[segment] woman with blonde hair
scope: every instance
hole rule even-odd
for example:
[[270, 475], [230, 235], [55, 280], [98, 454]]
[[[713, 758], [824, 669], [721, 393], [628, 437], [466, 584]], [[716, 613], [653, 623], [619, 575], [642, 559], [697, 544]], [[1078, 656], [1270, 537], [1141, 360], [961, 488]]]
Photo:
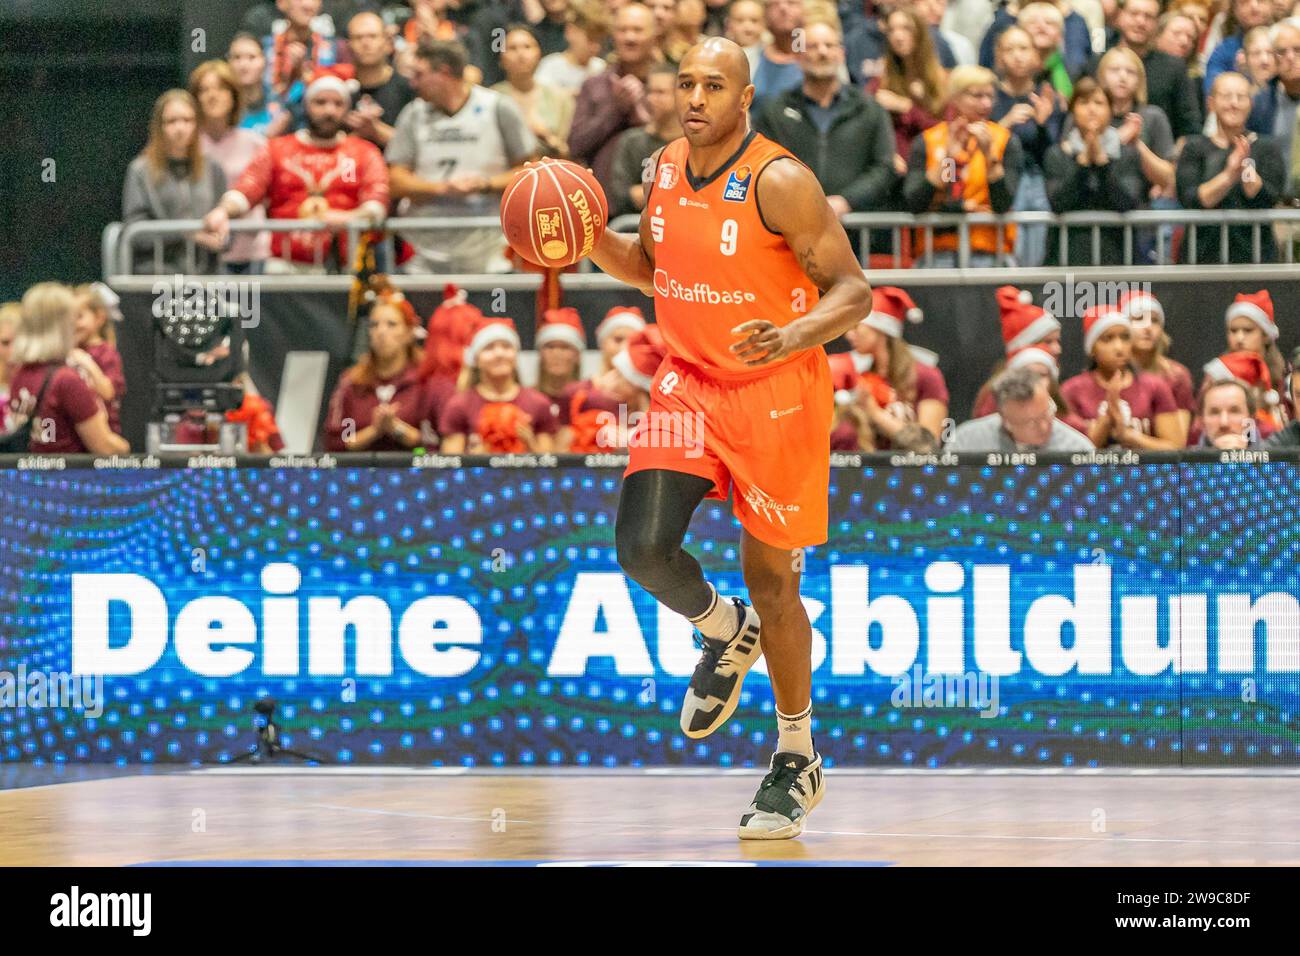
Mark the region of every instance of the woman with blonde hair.
[[[205, 160], [198, 132], [198, 105], [188, 90], [172, 89], [163, 93], [155, 102], [149, 126], [149, 135], [144, 149], [129, 165], [124, 186], [122, 212], [124, 225], [144, 220], [202, 219], [226, 191], [227, 181], [219, 165]], [[217, 272], [223, 243], [216, 233], [200, 231], [190, 236], [197, 245], [193, 263], [189, 263], [184, 241], [180, 239], [161, 240], [160, 261], [156, 261], [151, 246], [133, 249], [134, 271], [138, 273]]]
[[[1143, 175], [1148, 185], [1149, 198], [1164, 197], [1173, 198], [1175, 166], [1170, 158], [1174, 152], [1174, 138], [1169, 120], [1162, 109], [1147, 102], [1146, 71], [1141, 59], [1131, 48], [1114, 47], [1103, 55], [1098, 64], [1096, 78], [1103, 89], [1109, 94], [1113, 117], [1111, 125], [1119, 131], [1121, 145], [1133, 144], [1138, 150]], [[1068, 135], [1074, 121], [1067, 118], [1063, 134]]]
[[125, 439], [110, 430], [106, 405], [68, 360], [74, 351], [75, 294], [65, 285], [46, 281], [33, 286], [23, 297], [19, 322], [11, 350], [10, 407], [12, 416], [30, 423], [31, 435], [29, 450], [33, 453], [90, 453], [100, 455], [126, 454], [130, 448]]
[[[229, 64], [222, 60], [209, 60], [196, 67], [189, 77], [188, 90], [197, 103], [199, 114], [200, 147], [205, 156], [220, 166], [227, 184], [235, 183], [267, 141], [263, 135], [240, 125], [243, 103], [243, 93]], [[261, 273], [261, 263], [271, 254], [269, 233], [237, 233], [232, 237], [229, 251], [222, 257], [227, 271], [238, 274]], [[259, 206], [249, 212], [245, 221], [257, 221], [265, 218], [265, 210]]]
[[517, 363], [520, 341], [511, 318], [492, 316], [480, 322], [466, 350], [459, 389], [448, 401], [440, 419], [440, 431], [443, 436], [442, 450], [447, 454], [478, 453], [548, 453], [554, 450], [559, 425], [550, 398], [535, 389], [520, 384]]
[[[1022, 149], [1019, 139], [1004, 126], [990, 120], [998, 77], [990, 70], [977, 66], [958, 66], [948, 75], [950, 121], [933, 125], [914, 141], [903, 186], [905, 209], [916, 214], [931, 212], [957, 213], [990, 212], [1001, 215], [1011, 210], [1022, 165]], [[996, 225], [973, 225], [969, 227], [970, 265], [975, 268], [994, 267], [1007, 263], [1013, 253], [1017, 232], [1015, 224], [1007, 224], [1000, 232]], [[917, 228], [913, 245], [928, 267], [955, 267], [959, 260], [959, 235], [956, 227], [934, 228], [931, 256], [923, 230]]]

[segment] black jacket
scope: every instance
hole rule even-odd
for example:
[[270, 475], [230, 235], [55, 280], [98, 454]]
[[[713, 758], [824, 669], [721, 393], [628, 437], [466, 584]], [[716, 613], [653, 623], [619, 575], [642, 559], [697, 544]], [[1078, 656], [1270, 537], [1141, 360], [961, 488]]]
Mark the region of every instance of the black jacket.
[[[1139, 155], [1136, 145], [1130, 144], [1121, 147], [1119, 156], [1102, 166], [1080, 166], [1075, 156], [1068, 153], [1059, 144], [1050, 148], [1045, 161], [1046, 188], [1052, 211], [1057, 214], [1080, 211], [1128, 212], [1139, 207], [1146, 190], [1146, 182], [1142, 175]], [[1094, 262], [1092, 255], [1092, 226], [1068, 227], [1066, 259], [1061, 262], [1059, 226], [1051, 226], [1048, 231], [1046, 265], [1114, 265], [1123, 263], [1123, 228], [1117, 227], [1098, 227], [1099, 261]]]
[[843, 196], [853, 211], [869, 211], [885, 208], [897, 177], [893, 167], [894, 135], [889, 115], [880, 105], [856, 88], [844, 85], [833, 102], [835, 112], [827, 133], [821, 133], [811, 118], [802, 86], [768, 99], [753, 120], [755, 129], [792, 152], [799, 159], [811, 168], [826, 194]]

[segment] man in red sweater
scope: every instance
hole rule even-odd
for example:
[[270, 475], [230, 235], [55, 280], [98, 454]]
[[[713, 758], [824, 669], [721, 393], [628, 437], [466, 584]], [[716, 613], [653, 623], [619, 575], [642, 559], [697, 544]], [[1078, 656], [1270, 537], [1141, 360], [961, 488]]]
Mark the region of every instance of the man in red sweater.
[[370, 227], [379, 224], [386, 215], [389, 197], [388, 175], [382, 154], [374, 144], [343, 132], [343, 123], [352, 102], [349, 87], [339, 76], [329, 72], [316, 77], [306, 94], [308, 128], [270, 140], [204, 221], [206, 228], [225, 238], [230, 220], [265, 202], [271, 219], [306, 219], [324, 221], [332, 230], [279, 233], [272, 236], [272, 257], [265, 266], [268, 273], [323, 273], [328, 267], [347, 268], [349, 256], [343, 231], [354, 220]]

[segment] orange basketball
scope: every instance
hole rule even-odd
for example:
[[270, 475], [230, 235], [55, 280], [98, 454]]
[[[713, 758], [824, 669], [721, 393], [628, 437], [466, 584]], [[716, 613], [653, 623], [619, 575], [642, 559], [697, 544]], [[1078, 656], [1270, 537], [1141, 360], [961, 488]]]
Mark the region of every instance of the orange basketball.
[[500, 214], [501, 226], [509, 245], [523, 258], [537, 265], [559, 268], [571, 265], [590, 254], [608, 222], [608, 205], [603, 189], [588, 170], [569, 160], [546, 158], [526, 166], [513, 177], [503, 193]]

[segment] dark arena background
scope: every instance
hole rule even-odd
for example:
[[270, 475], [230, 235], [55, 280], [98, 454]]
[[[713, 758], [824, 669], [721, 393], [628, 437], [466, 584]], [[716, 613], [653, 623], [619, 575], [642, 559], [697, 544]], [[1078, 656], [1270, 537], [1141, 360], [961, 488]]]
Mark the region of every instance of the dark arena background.
[[[431, 884], [401, 878], [401, 867], [457, 867], [434, 891], [469, 909], [496, 892], [499, 868], [858, 867], [867, 880], [811, 892], [816, 915], [856, 915], [863, 890], [902, 918], [943, 905], [995, 932], [1041, 919], [1044, 933], [1282, 926], [1283, 882], [1261, 868], [1300, 865], [1300, 269], [1296, 268], [1300, 22], [1284, 2], [1125, 0], [656, 0], [278, 0], [0, 0], [0, 798], [0, 869], [19, 924], [252, 941], [195, 909], [200, 890], [337, 903], [342, 893], [414, 930]], [[723, 34], [745, 49], [757, 94], [747, 122], [807, 164], [874, 292], [857, 325], [825, 342], [835, 386], [826, 543], [791, 551], [812, 636], [811, 733], [826, 779], [770, 765], [791, 731], [761, 657], [716, 733], [688, 738], [680, 718], [701, 653], [697, 630], [625, 572], [615, 534], [636, 421], [665, 391], [666, 269], [649, 298], [585, 259], [560, 269], [505, 255], [500, 198], [524, 163], [569, 161], [592, 173], [610, 204], [606, 231], [634, 237], [644, 202], [679, 182], [649, 165], [654, 149], [683, 135], [678, 112], [699, 91], [673, 70], [704, 37]], [[720, 596], [765, 601], [745, 586], [735, 490], [696, 509], [684, 543]], [[756, 790], [776, 778], [797, 839], [748, 839], [736, 829]], [[724, 321], [707, 296], [733, 279], [724, 224], [720, 255], [689, 279], [702, 328]], [[818, 468], [818, 447], [750, 443], [748, 457], [786, 474]], [[92, 893], [153, 893], [156, 925], [129, 904], [114, 924]], [[657, 918], [644, 895], [608, 904], [588, 885], [590, 910]], [[508, 923], [535, 938], [554, 918], [528, 901]], [[1148, 103], [1109, 78], [1113, 64], [1138, 64]], [[990, 130], [1010, 185], [1001, 189], [979, 144]], [[650, 889], [713, 900], [731, 885]], [[946, 136], [971, 136], [951, 177]], [[735, 423], [708, 420], [704, 443], [726, 441]], [[1089, 98], [1111, 118], [1083, 134]], [[751, 182], [740, 168], [726, 189], [744, 200]], [[331, 133], [320, 102], [343, 103]], [[490, 356], [508, 352], [501, 391]], [[332, 916], [307, 931], [336, 940]], [[325, 235], [328, 254], [294, 252]]]

